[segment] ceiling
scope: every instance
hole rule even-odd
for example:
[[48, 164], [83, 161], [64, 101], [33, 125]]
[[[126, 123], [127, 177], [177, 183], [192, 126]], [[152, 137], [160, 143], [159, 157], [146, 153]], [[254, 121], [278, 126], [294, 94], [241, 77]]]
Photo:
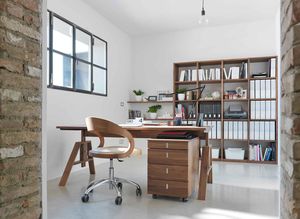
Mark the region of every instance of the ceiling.
[[[129, 34], [134, 35], [141, 35], [159, 33], [199, 27], [198, 21], [201, 13], [202, 0], [83, 0], [99, 12], [103, 16]], [[280, 0], [205, 0], [205, 7], [209, 22], [209, 26], [232, 24], [271, 19], [275, 19], [276, 14], [279, 9], [280, 4]]]

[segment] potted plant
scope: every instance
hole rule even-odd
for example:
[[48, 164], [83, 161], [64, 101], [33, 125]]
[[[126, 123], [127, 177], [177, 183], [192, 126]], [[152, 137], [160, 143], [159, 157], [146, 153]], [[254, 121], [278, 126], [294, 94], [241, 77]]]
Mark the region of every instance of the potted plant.
[[148, 109], [148, 111], [150, 119], [156, 119], [157, 117], [157, 112], [160, 108], [161, 110], [161, 105], [152, 105], [154, 106], [150, 106]]
[[181, 100], [185, 100], [185, 96], [186, 88], [179, 88], [175, 91], [177, 92], [177, 96], [178, 100], [183, 101]]
[[140, 90], [133, 90], [133, 92], [135, 95], [136, 101], [142, 101], [143, 97], [141, 96], [145, 93], [143, 91], [139, 89]]

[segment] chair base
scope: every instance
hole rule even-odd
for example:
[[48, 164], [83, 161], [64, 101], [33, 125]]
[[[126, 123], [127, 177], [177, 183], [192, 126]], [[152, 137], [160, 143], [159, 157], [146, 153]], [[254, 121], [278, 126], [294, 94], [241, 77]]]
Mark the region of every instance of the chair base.
[[90, 193], [96, 188], [102, 185], [107, 183], [109, 184], [109, 188], [112, 189], [114, 188], [117, 193], [117, 196], [115, 200], [115, 204], [117, 205], [121, 205], [122, 201], [122, 189], [123, 183], [127, 183], [132, 185], [136, 187], [136, 194], [137, 196], [141, 196], [142, 195], [142, 191], [140, 186], [136, 183], [133, 181], [121, 178], [115, 177], [114, 176], [114, 170], [113, 163], [113, 159], [110, 159], [109, 176], [109, 178], [103, 179], [97, 181], [93, 181], [90, 183], [89, 184], [82, 197], [82, 202], [88, 202], [89, 200], [89, 193]]

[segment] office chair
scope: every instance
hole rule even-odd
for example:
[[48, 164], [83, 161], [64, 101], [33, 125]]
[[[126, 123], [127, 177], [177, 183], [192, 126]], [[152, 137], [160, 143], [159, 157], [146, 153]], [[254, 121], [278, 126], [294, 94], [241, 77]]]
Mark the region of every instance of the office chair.
[[[122, 193], [121, 195], [122, 187], [122, 183], [128, 183], [136, 187], [136, 195], [141, 196], [142, 192], [141, 187], [136, 183], [130, 180], [115, 177], [114, 174], [113, 160], [116, 159], [119, 161], [123, 161], [119, 159], [129, 157], [134, 151], [135, 147], [134, 140], [130, 132], [114, 123], [100, 118], [89, 117], [85, 119], [87, 127], [88, 132], [95, 134], [100, 140], [100, 145], [95, 149], [90, 150], [89, 153], [90, 156], [96, 158], [103, 158], [110, 159], [109, 176], [108, 178], [97, 181], [94, 181], [90, 183], [81, 198], [83, 202], [89, 202], [89, 194], [94, 189], [106, 183], [110, 184], [110, 189], [114, 188], [117, 192], [117, 196], [115, 200], [115, 205], [121, 205], [122, 201]], [[128, 139], [129, 143], [129, 147], [115, 146], [104, 146], [104, 136], [118, 136], [123, 137]]]

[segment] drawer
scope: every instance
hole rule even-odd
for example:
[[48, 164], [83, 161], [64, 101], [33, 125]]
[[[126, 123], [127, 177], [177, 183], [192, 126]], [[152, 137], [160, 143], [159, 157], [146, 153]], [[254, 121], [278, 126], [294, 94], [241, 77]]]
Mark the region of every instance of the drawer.
[[186, 182], [166, 181], [167, 180], [148, 180], [148, 194], [153, 194], [170, 196], [177, 197], [186, 198], [190, 196], [192, 194], [189, 194], [188, 183]]
[[148, 140], [148, 148], [151, 149], [173, 149], [182, 150], [186, 150], [188, 149], [189, 141], [187, 140], [153, 140]]
[[178, 181], [183, 181], [187, 182], [188, 180], [188, 167], [186, 166], [174, 166], [150, 164], [148, 166], [148, 178], [150, 179]]
[[148, 164], [158, 164], [175, 165], [182, 166], [180, 165], [187, 166], [188, 164], [188, 151], [178, 150], [172, 150], [152, 149], [148, 149]]

